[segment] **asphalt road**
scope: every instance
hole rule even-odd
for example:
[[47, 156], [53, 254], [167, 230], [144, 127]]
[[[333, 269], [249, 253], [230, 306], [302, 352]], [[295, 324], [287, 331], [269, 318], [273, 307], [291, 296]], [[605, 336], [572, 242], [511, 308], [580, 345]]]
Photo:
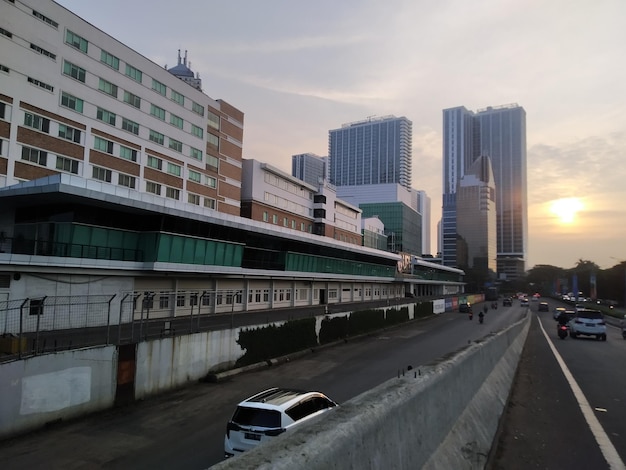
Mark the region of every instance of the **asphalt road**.
[[[621, 363], [626, 357], [626, 344], [617, 328], [607, 327], [607, 342], [590, 339], [559, 339], [556, 334], [556, 327], [551, 312], [533, 315], [531, 327], [519, 364], [516, 377], [503, 418], [500, 435], [492, 450], [492, 457], [488, 469], [499, 470], [534, 469], [623, 469], [626, 458], [626, 376], [621, 371]], [[583, 397], [576, 396], [571, 385], [550, 346], [551, 342], [571, 374], [576, 387], [580, 387]], [[594, 435], [582, 411], [581, 406], [598, 420]], [[606, 453], [602, 454], [599, 442], [603, 443]], [[617, 456], [612, 453], [610, 447], [615, 449]]]

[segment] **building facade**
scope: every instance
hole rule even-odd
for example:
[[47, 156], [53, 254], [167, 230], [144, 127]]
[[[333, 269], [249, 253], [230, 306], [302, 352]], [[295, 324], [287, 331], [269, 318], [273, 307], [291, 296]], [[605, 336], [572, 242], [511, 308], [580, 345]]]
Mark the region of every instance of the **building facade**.
[[411, 190], [412, 164], [412, 122], [405, 117], [386, 116], [378, 118], [373, 117], [363, 121], [344, 124], [340, 129], [329, 130], [329, 147], [330, 181], [337, 186], [351, 186], [396, 183]]
[[318, 186], [324, 179], [328, 179], [328, 157], [321, 157], [312, 153], [305, 153], [292, 156], [292, 176], [293, 176], [313, 186]]
[[471, 270], [479, 275], [481, 279], [491, 282], [495, 281], [497, 266], [496, 214], [496, 196], [497, 190], [489, 157], [482, 157], [478, 158], [470, 167], [459, 183], [457, 190], [457, 265], [463, 270]]
[[441, 235], [443, 264], [447, 266], [454, 266], [457, 261], [457, 208], [456, 193], [459, 182], [476, 159], [482, 155], [490, 157], [493, 170], [496, 190], [497, 234], [497, 265], [498, 277], [503, 280], [514, 280], [524, 275], [527, 253], [527, 192], [526, 159], [526, 115], [523, 107], [513, 104], [494, 107], [490, 107], [474, 112], [462, 107], [451, 108], [443, 110], [443, 189]]
[[59, 173], [75, 175], [90, 180], [115, 184], [131, 192], [152, 194], [187, 205], [239, 215], [243, 126], [243, 113], [227, 103], [210, 97], [52, 1], [25, 1], [17, 3], [4, 2], [0, 19], [0, 46], [3, 51], [0, 70], [0, 186], [6, 186]]

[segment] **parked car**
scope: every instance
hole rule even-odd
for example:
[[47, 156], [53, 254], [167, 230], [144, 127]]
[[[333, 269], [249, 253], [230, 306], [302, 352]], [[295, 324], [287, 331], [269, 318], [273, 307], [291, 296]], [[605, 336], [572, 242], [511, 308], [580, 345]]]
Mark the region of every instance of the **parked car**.
[[233, 416], [227, 424], [224, 442], [225, 457], [232, 457], [253, 448], [298, 425], [324, 413], [337, 406], [335, 402], [322, 393], [314, 391], [304, 391], [280, 388], [271, 388], [246, 399], [238, 404]]
[[459, 313], [470, 313], [471, 311], [471, 304], [469, 303], [460, 303], [459, 306]]
[[549, 312], [549, 305], [548, 303], [544, 301], [545, 302], [539, 302], [538, 307], [538, 311], [541, 312]]
[[578, 309], [573, 318], [569, 321], [568, 325], [570, 337], [575, 338], [579, 335], [595, 336], [599, 340], [606, 341], [606, 326], [603, 314], [600, 311], [588, 309]]

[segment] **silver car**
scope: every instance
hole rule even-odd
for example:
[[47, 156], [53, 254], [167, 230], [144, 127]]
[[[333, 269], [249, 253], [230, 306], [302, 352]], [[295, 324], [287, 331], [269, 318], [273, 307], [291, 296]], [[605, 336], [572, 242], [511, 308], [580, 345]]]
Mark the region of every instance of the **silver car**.
[[606, 324], [602, 312], [596, 310], [586, 309], [579, 309], [568, 324], [570, 337], [575, 338], [579, 335], [593, 336], [599, 340], [606, 341]]

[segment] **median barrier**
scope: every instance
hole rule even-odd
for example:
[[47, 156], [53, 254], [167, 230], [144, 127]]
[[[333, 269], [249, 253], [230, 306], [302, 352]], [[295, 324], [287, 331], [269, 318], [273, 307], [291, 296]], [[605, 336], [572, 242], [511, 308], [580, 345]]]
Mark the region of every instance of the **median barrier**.
[[396, 468], [400, 469], [483, 468], [487, 461], [512, 384], [530, 324], [530, 314], [526, 313], [519, 321], [504, 330], [494, 333], [435, 363], [414, 368], [352, 399], [309, 423], [282, 435], [253, 450], [213, 466], [214, 470], [237, 469], [274, 470], [304, 468], [308, 470]]

